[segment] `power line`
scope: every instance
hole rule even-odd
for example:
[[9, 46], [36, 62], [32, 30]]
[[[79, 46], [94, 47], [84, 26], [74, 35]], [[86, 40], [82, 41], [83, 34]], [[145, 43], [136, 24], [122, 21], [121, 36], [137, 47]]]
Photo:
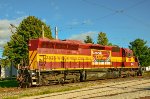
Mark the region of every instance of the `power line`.
[[[91, 5], [98, 6], [98, 7], [102, 7], [110, 11], [115, 11], [113, 12], [120, 11], [115, 9], [114, 9], [104, 5], [94, 2], [90, 2], [87, 0], [81, 0]], [[138, 2], [137, 2], [134, 4], [126, 8], [122, 9], [123, 10], [128, 10], [140, 5], [143, 3], [144, 3], [148, 0], [142, 0]]]
[[96, 21], [97, 20], [101, 20], [108, 17], [112, 16], [120, 12], [115, 11], [117, 12], [110, 13], [101, 17], [94, 19]]
[[148, 0], [142, 0], [138, 2], [124, 9], [124, 10], [128, 10], [138, 6], [146, 2]]
[[[72, 29], [79, 28], [77, 29], [81, 28], [85, 28], [94, 27], [93, 25], [91, 26], [92, 25], [88, 26], [84, 26], [83, 25], [86, 25], [84, 22], [80, 22], [82, 23], [78, 23], [77, 25], [67, 25], [67, 29]], [[108, 17], [112, 16], [118, 13], [121, 13], [117, 11], [116, 12], [110, 13], [108, 14], [95, 19], [93, 21], [101, 20]], [[60, 31], [64, 30], [64, 25], [63, 28], [58, 31]], [[82, 25], [83, 26], [81, 26], [78, 25]]]
[[133, 20], [138, 22], [146, 26], [147, 28], [148, 26], [149, 28], [150, 24], [148, 24], [141, 20], [135, 17], [128, 14], [125, 14], [124, 12], [136, 7], [146, 2], [148, 0], [142, 0], [138, 2], [137, 2], [134, 4], [121, 10], [116, 10], [106, 6], [93, 2], [89, 2], [88, 0], [81, 0], [89, 4], [93, 4], [91, 5], [102, 7], [113, 12], [114, 13], [111, 13], [107, 15], [94, 19], [95, 20], [99, 19], [103, 19], [103, 18], [111, 16], [117, 14], [121, 13], [122, 14], [128, 17]]
[[[93, 2], [89, 2], [88, 0], [81, 0], [84, 2], [88, 3], [88, 4], [100, 7], [102, 7], [110, 11], [115, 11], [115, 9], [113, 9], [104, 5]], [[94, 0], [92, 0], [92, 1], [93, 1]]]
[[150, 24], [147, 23], [137, 18], [126, 13], [124, 13], [124, 15], [137, 22], [142, 24], [147, 27], [150, 27]]
[[[126, 16], [133, 20], [138, 22], [148, 27], [149, 27], [149, 24], [148, 24], [143, 21], [142, 21], [139, 19], [130, 15], [125, 13], [125, 11], [126, 11], [133, 8], [138, 6], [141, 5], [141, 4], [146, 2], [148, 0], [142, 0], [130, 6], [120, 10], [116, 10], [101, 4], [95, 2], [91, 2], [87, 0], [82, 0], [82, 1], [91, 5], [98, 6], [98, 7], [102, 7], [110, 11], [112, 11], [112, 13], [107, 14], [98, 18], [95, 18], [93, 21], [101, 20], [106, 18], [117, 14], [121, 14]], [[88, 27], [80, 26], [78, 25], [87, 25], [83, 22], [79, 23], [75, 26], [73, 25], [68, 25], [68, 27], [66, 28], [64, 28], [64, 25], [62, 29], [59, 29], [59, 31], [63, 31], [65, 29], [77, 29], [82, 28], [86, 28]], [[92, 26], [87, 26], [90, 27]]]

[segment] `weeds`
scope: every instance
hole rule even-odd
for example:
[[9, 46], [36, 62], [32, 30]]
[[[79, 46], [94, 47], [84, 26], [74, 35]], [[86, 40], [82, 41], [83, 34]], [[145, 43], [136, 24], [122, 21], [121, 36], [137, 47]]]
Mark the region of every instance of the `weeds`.
[[[62, 92], [67, 91], [78, 89], [85, 87], [85, 86], [80, 87], [82, 86], [78, 87], [80, 86], [74, 86], [72, 87], [68, 86], [64, 86], [62, 87], [56, 88], [58, 87], [51, 89], [49, 88], [51, 87], [49, 87], [44, 88], [43, 86], [43, 90], [40, 86], [38, 90], [38, 91], [30, 89], [26, 89], [20, 93], [21, 94], [16, 95], [12, 96], [14, 95], [5, 97], [2, 99], [17, 99], [23, 97], [33, 96], [47, 94], [58, 92]], [[30, 92], [31, 91], [33, 92]]]

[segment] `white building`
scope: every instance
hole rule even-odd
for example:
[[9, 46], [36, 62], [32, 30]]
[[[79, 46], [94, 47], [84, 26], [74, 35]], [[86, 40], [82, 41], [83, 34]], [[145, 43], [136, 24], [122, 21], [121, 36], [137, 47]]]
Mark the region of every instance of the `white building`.
[[[11, 77], [11, 74], [13, 76], [17, 76], [17, 70], [14, 66], [10, 67], [9, 66], [1, 67], [0, 65], [0, 78], [4, 78]], [[12, 70], [12, 71], [11, 72], [11, 70]]]
[[150, 66], [148, 66], [146, 67], [145, 68], [146, 71], [150, 71]]

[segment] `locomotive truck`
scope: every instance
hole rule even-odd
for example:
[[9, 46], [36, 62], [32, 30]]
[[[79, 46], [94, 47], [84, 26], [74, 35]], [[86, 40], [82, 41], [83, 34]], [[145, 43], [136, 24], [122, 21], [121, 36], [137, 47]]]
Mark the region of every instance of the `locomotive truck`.
[[45, 38], [41, 38], [33, 39], [29, 40], [29, 66], [25, 66], [20, 68], [19, 71], [18, 79], [21, 87], [25, 86], [28, 87], [36, 85], [36, 86], [41, 85], [48, 85], [54, 82], [63, 83], [69, 79], [74, 82], [75, 81], [84, 81], [88, 78], [88, 73], [95, 72], [98, 74], [100, 73], [104, 73], [105, 71], [105, 75], [102, 76], [105, 77], [109, 75], [115, 77], [122, 77], [139, 75], [141, 74], [138, 59], [133, 55], [133, 51], [127, 48], [121, 48], [117, 46], [103, 46], [98, 44], [94, 44], [88, 43], [86, 44], [76, 40], [51, 40], [47, 38], [43, 37]]

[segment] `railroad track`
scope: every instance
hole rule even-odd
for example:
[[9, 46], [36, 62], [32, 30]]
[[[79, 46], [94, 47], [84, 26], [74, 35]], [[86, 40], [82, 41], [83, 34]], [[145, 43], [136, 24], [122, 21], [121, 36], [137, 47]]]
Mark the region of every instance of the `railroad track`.
[[[126, 81], [116, 82], [111, 82], [105, 83], [100, 85], [87, 88], [80, 89], [71, 91], [55, 93], [51, 94], [44, 95], [33, 97], [31, 98], [34, 99], [50, 99], [48, 98], [54, 99], [52, 98], [58, 99], [63, 97], [63, 99], [90, 99], [88, 98], [92, 99], [93, 97], [93, 99], [97, 98], [97, 99], [101, 98], [112, 99], [112, 97], [114, 98], [118, 97], [118, 99], [124, 98], [122, 99], [130, 97], [130, 99], [134, 96], [134, 93], [141, 93], [146, 94], [144, 95], [150, 94], [150, 80], [148, 79], [143, 79], [139, 80], [135, 79], [135, 80]], [[139, 96], [139, 97], [143, 97], [143, 95], [138, 94], [138, 95], [133, 98], [136, 98]], [[125, 97], [121, 97], [124, 96], [125, 94]], [[130, 95], [128, 96], [126, 96], [126, 95]]]

